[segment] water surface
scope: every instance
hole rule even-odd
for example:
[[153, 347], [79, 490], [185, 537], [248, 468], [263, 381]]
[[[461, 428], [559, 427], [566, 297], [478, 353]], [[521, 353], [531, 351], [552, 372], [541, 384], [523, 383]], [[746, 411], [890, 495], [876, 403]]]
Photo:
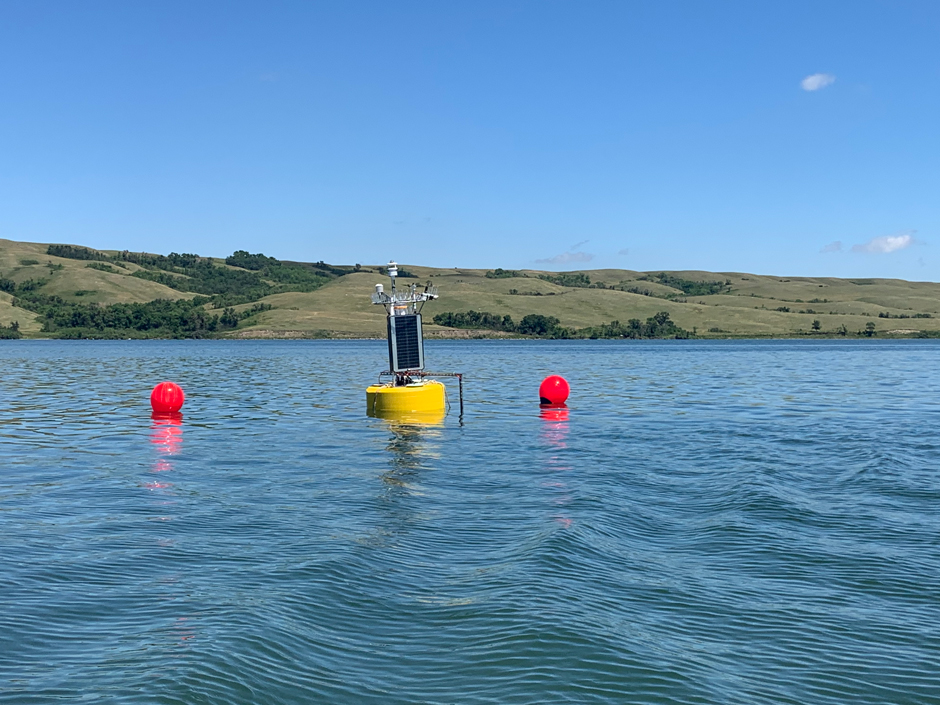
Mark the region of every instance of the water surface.
[[[466, 415], [451, 412], [441, 427], [404, 426], [365, 417], [364, 389], [385, 365], [383, 342], [302, 341], [106, 342], [2, 341], [0, 355], [0, 696], [2, 702], [213, 703], [940, 703], [940, 345], [930, 341], [784, 341], [750, 342], [506, 341], [428, 342], [429, 365], [466, 374]], [[154, 421], [149, 416], [148, 391], [163, 378], [180, 382], [188, 394], [182, 422]], [[563, 373], [573, 388], [568, 411], [539, 411], [537, 385], [549, 373]]]

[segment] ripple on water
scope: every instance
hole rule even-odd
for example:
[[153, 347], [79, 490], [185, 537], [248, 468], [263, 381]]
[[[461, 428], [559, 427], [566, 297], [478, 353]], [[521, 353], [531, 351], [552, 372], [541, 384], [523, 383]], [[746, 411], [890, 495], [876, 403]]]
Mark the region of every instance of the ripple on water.
[[[406, 703], [917, 703], [940, 702], [940, 571], [936, 423], [940, 389], [935, 342], [807, 342], [429, 341], [428, 354], [439, 368], [466, 372], [467, 416], [433, 428], [396, 425], [364, 417], [362, 391], [382, 365], [382, 342], [165, 342], [67, 343], [35, 341], [0, 346], [5, 388], [0, 393], [0, 596], [0, 700], [201, 703], [393, 702]], [[181, 422], [152, 421], [145, 411], [150, 385], [169, 377], [183, 384], [188, 397]], [[541, 413], [531, 401], [542, 376], [564, 372], [574, 388], [568, 412]]]

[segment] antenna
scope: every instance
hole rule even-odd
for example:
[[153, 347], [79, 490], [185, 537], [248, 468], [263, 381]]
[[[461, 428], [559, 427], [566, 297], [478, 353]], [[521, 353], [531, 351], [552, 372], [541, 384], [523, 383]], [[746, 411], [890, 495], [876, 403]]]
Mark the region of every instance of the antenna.
[[438, 298], [437, 287], [428, 283], [422, 292], [417, 291], [417, 285], [413, 284], [403, 292], [397, 291], [396, 280], [399, 274], [397, 262], [389, 261], [387, 271], [391, 281], [390, 293], [385, 293], [383, 284], [376, 284], [375, 291], [372, 296], [372, 303], [385, 306], [388, 316], [418, 315], [426, 302]]

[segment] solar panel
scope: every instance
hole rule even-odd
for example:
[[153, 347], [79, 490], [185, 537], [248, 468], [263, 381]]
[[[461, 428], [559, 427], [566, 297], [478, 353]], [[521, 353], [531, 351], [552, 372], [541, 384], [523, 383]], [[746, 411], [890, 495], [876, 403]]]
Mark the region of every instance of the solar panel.
[[423, 337], [420, 314], [388, 316], [388, 336], [390, 371], [396, 372], [411, 370], [419, 370], [424, 368]]

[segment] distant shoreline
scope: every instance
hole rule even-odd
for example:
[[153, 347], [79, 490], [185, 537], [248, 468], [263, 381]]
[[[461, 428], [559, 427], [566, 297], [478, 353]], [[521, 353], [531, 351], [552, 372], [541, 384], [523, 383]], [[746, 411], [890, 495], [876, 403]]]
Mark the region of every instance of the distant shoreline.
[[[702, 340], [827, 339], [874, 337], [884, 339], [940, 337], [940, 283], [892, 279], [776, 276], [732, 272], [589, 269], [564, 272], [536, 270], [437, 268], [399, 263], [398, 285], [432, 286], [440, 295], [423, 309], [426, 339], [628, 338], [650, 339], [679, 337]], [[92, 249], [77, 245], [31, 243], [0, 239], [0, 338], [126, 339], [223, 338], [262, 339], [385, 339], [385, 310], [370, 303], [376, 284], [388, 280], [383, 266], [290, 262], [240, 250], [225, 258], [173, 253], [166, 255]]]

